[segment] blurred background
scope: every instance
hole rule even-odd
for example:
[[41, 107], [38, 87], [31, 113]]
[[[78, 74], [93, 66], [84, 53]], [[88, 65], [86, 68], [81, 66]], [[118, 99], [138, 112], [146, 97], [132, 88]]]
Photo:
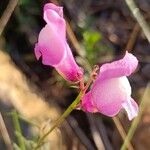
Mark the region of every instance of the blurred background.
[[[68, 83], [51, 67], [43, 65], [41, 62], [36, 60], [34, 54], [34, 46], [37, 41], [38, 34], [45, 25], [42, 15], [43, 11], [43, 7], [45, 3], [50, 2], [63, 6], [64, 10], [64, 15], [67, 21], [67, 39], [79, 65], [85, 67], [85, 79], [89, 76], [92, 66], [96, 64], [101, 65], [106, 62], [119, 59], [123, 56], [126, 50], [134, 54], [139, 59], [139, 65], [135, 73], [129, 77], [132, 88], [132, 96], [140, 106], [140, 113], [133, 125], [129, 120], [125, 112], [121, 111], [117, 117], [113, 118], [106, 117], [101, 114], [91, 114], [78, 110], [74, 110], [71, 114], [61, 126], [49, 135], [47, 141], [41, 149], [66, 150], [119, 150], [124, 141], [129, 130], [131, 139], [126, 149], [137, 150], [150, 150], [150, 90], [149, 86], [150, 74], [150, 45], [144, 34], [132, 14], [124, 0], [60, 0], [58, 1], [54, 0], [50, 1], [42, 0], [0, 0], [0, 12], [1, 22], [0, 26], [2, 29], [2, 16], [4, 21], [9, 18], [7, 23], [0, 37], [0, 127], [0, 150], [12, 149], [11, 143], [13, 143], [13, 149], [18, 149], [22, 140], [25, 144], [27, 150], [31, 148], [36, 142], [37, 137], [45, 132], [49, 129], [53, 121], [57, 119], [67, 107], [76, 97], [79, 91]], [[150, 0], [135, 0], [136, 3], [147, 22], [150, 22]], [[6, 14], [3, 18], [4, 13], [9, 14], [14, 4], [15, 9], [10, 18]]]

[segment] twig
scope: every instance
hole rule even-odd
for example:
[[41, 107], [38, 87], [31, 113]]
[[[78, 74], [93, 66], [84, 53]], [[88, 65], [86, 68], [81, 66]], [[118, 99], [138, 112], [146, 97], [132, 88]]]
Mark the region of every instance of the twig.
[[76, 50], [79, 56], [85, 57], [85, 52], [84, 54], [83, 47], [82, 49], [72, 29], [68, 21], [66, 21], [67, 27], [67, 33], [70, 40], [73, 46]]
[[5, 123], [2, 116], [1, 111], [0, 114], [0, 130], [3, 138], [6, 146], [8, 150], [13, 150], [12, 147], [11, 141], [6, 127], [5, 124]]
[[[126, 133], [118, 117], [113, 117], [113, 120], [121, 136], [123, 140], [123, 142], [126, 138]], [[128, 144], [127, 148], [128, 146], [128, 150], [134, 150], [133, 146], [132, 145], [129, 140], [127, 140]]]
[[150, 28], [146, 21], [145, 20], [139, 9], [135, 3], [134, 0], [125, 0], [126, 3], [130, 9], [133, 15], [139, 24], [143, 31], [146, 37], [150, 44]]
[[[66, 26], [67, 30], [67, 34], [69, 38], [69, 40], [70, 40], [72, 44], [79, 56], [85, 57], [83, 56], [85, 56], [85, 54], [78, 41], [75, 34], [74, 33], [74, 32], [71, 27], [70, 23], [68, 22], [66, 18], [65, 17], [67, 28]], [[49, 0], [55, 4], [59, 5], [59, 4], [58, 0]]]
[[139, 112], [138, 117], [133, 120], [135, 121], [133, 121], [128, 133], [124, 142], [121, 148], [121, 150], [126, 150], [126, 148], [128, 144], [128, 139], [130, 141], [132, 138], [141, 119], [143, 111], [144, 111], [145, 107], [149, 101], [150, 93], [150, 83], [148, 83], [148, 84], [143, 95], [143, 97], [139, 107]]
[[75, 132], [75, 133], [78, 137], [83, 145], [85, 145], [86, 148], [91, 150], [95, 150], [94, 146], [93, 145], [89, 139], [86, 135], [80, 128], [77, 121], [75, 121], [77, 120], [73, 118], [75, 117], [69, 116], [67, 119], [67, 123], [73, 128], [73, 132]]
[[132, 50], [134, 46], [138, 35], [140, 31], [140, 27], [139, 24], [136, 23], [130, 36], [126, 47], [125, 50], [126, 51], [127, 49], [130, 53], [131, 51]]
[[94, 122], [95, 122], [98, 129], [100, 133], [103, 140], [104, 145], [106, 150], [113, 150], [113, 147], [108, 137], [108, 136], [105, 125], [104, 124], [102, 120], [101, 116], [97, 116], [94, 118]]
[[90, 126], [93, 138], [94, 141], [97, 148], [97, 149], [101, 150], [105, 150], [105, 147], [102, 140], [101, 136], [98, 132], [98, 130], [94, 121], [94, 119], [92, 115], [87, 113], [87, 117], [89, 121]]
[[18, 0], [10, 0], [9, 3], [2, 16], [0, 19], [0, 37], [6, 25], [10, 18], [10, 17], [12, 14], [16, 6], [17, 6]]
[[[67, 32], [68, 37], [71, 43], [75, 49], [76, 53], [80, 56], [80, 59], [77, 60], [81, 61], [78, 63], [82, 64], [82, 67], [83, 65], [85, 69], [90, 73], [92, 71], [92, 67], [91, 67], [89, 62], [88, 61], [85, 57], [85, 50], [81, 47], [79, 42], [69, 22], [69, 20], [68, 22], [66, 18], [65, 17], [66, 22], [66, 26]], [[50, 2], [55, 3], [53, 4], [59, 5], [59, 4], [58, 0], [50, 0]]]

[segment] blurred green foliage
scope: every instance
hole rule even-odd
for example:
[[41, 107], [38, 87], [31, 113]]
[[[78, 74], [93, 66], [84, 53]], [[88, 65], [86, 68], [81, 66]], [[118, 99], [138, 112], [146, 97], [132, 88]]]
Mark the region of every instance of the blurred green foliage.
[[85, 31], [83, 34], [83, 44], [85, 48], [86, 52], [86, 56], [87, 58], [91, 64], [95, 63], [96, 53], [98, 52], [99, 48], [98, 43], [102, 38], [101, 34], [95, 31], [89, 30], [90, 31]]
[[92, 30], [85, 30], [87, 31], [83, 32], [83, 43], [82, 43], [86, 52], [86, 57], [91, 65], [95, 65], [95, 64], [99, 63], [100, 60], [102, 55], [103, 55], [109, 52], [112, 52], [110, 48], [106, 45], [103, 42], [102, 34], [99, 32]]
[[98, 19], [91, 15], [92, 16], [87, 15], [84, 20], [83, 22], [82, 20], [82, 25], [78, 24], [78, 29], [77, 27], [78, 34], [82, 37], [82, 41], [81, 44], [84, 48], [86, 56], [87, 59], [90, 65], [92, 66], [96, 64], [100, 63], [101, 59], [103, 56], [112, 55], [112, 48], [110, 48], [104, 41], [106, 40], [103, 37], [102, 33], [96, 28], [94, 22]]
[[14, 133], [16, 137], [17, 141], [15, 142], [17, 143], [13, 142], [13, 149], [16, 150], [29, 150], [33, 149], [36, 145], [37, 139], [37, 137], [30, 137], [30, 139], [28, 139], [29, 137], [27, 138], [23, 135], [22, 130], [21, 123], [25, 122], [26, 123], [29, 125], [34, 126], [32, 127], [37, 127], [36, 124], [33, 123], [26, 119], [26, 120], [20, 115], [15, 111], [17, 110], [13, 110], [10, 114], [9, 112], [10, 117], [11, 115], [12, 117], [14, 129]]

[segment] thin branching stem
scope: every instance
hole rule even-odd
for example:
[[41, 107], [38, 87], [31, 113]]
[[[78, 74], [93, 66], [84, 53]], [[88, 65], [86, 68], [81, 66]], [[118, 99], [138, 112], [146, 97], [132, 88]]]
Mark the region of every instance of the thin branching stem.
[[46, 134], [43, 135], [39, 140], [36, 147], [35, 146], [35, 150], [37, 150], [41, 145], [46, 137], [57, 127], [62, 123], [65, 119], [75, 108], [80, 101], [81, 97], [83, 96], [83, 92], [81, 91], [77, 97], [72, 103], [60, 117], [59, 119], [58, 117], [58, 119]]
[[[79, 103], [81, 99], [84, 95], [86, 91], [89, 87], [93, 81], [93, 76], [95, 77], [97, 74], [97, 72], [99, 68], [97, 65], [95, 65], [88, 81], [83, 90], [82, 88], [80, 92], [74, 101], [72, 103], [66, 110], [58, 119], [46, 134], [45, 134], [39, 139], [37, 144], [35, 148], [35, 150], [37, 150], [42, 144], [44, 140], [55, 128], [59, 126], [72, 111], [76, 108]], [[82, 82], [83, 82], [83, 80], [79, 81]]]

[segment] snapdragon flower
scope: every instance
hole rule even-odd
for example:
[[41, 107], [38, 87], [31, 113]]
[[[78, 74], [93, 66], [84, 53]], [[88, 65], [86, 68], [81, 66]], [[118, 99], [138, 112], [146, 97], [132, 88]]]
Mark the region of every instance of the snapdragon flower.
[[47, 3], [44, 7], [44, 15], [43, 17], [47, 24], [46, 25], [39, 33], [38, 42], [35, 46], [35, 55], [38, 60], [41, 56], [42, 58], [42, 63], [46, 65], [52, 66], [67, 80], [75, 82], [81, 80], [83, 76], [83, 69], [78, 66], [75, 61], [70, 48], [67, 42], [66, 37], [66, 23], [63, 17], [63, 8], [55, 5], [51, 3]]
[[81, 104], [83, 110], [89, 112], [99, 112], [107, 116], [113, 117], [113, 116], [117, 115], [122, 108], [124, 108], [127, 112], [129, 120], [131, 120], [135, 117], [137, 116], [138, 110], [138, 106], [136, 102], [132, 99], [131, 94], [131, 87], [129, 82], [126, 76], [128, 76], [133, 72], [134, 72], [137, 67], [138, 63], [138, 61], [135, 56], [127, 52], [123, 59], [102, 65], [100, 68], [99, 74], [98, 74], [97, 78], [93, 84], [90, 91], [83, 96]]

